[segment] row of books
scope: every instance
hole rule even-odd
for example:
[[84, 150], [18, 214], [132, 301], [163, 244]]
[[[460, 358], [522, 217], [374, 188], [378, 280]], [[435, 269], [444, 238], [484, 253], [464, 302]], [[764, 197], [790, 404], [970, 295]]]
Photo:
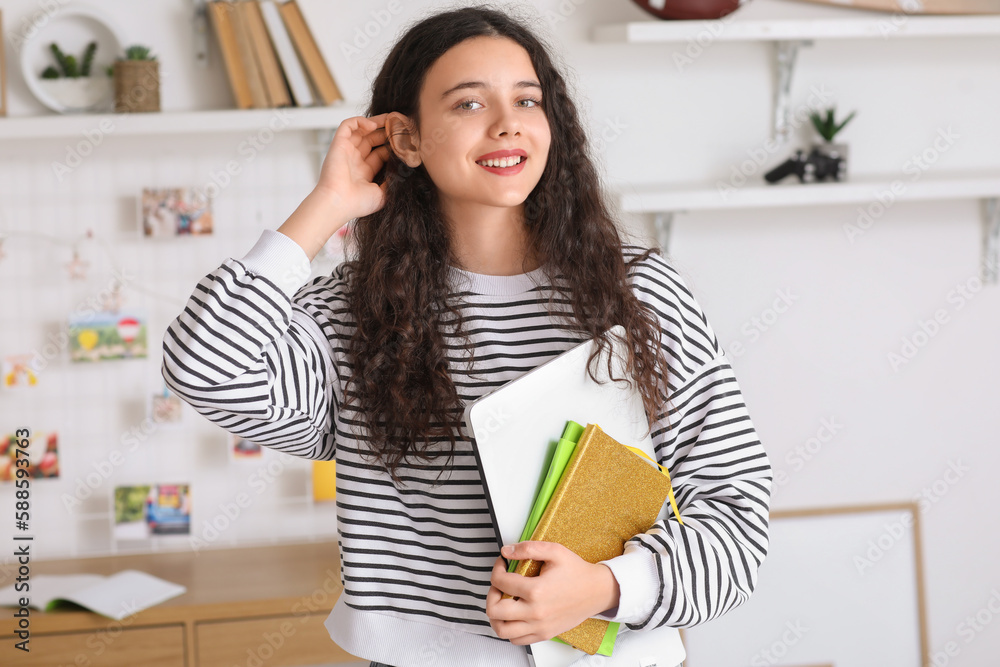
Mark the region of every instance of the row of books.
[[344, 99], [319, 49], [296, 0], [214, 0], [207, 3], [208, 12], [218, 41], [237, 109], [329, 105]]

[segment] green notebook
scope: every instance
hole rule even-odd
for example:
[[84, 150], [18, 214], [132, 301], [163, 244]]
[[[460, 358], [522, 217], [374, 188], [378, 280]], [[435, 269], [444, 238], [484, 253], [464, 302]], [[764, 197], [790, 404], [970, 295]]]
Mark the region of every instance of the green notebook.
[[[551, 498], [572, 455], [578, 441], [586, 428], [573, 420], [568, 420], [563, 432], [551, 455], [546, 472], [534, 501], [526, 524], [519, 541], [529, 541]], [[610, 622], [598, 652], [599, 655], [611, 656], [620, 623]], [[508, 572], [513, 572], [520, 561], [511, 560], [508, 567]], [[551, 640], [566, 644], [562, 639], [555, 637]]]

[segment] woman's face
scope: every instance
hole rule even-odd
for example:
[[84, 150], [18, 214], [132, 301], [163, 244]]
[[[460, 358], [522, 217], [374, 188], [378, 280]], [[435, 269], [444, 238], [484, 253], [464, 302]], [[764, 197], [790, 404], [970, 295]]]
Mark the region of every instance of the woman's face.
[[[439, 192], [444, 209], [453, 213], [467, 212], [469, 204], [503, 207], [521, 206], [540, 179], [545, 167], [551, 139], [549, 124], [542, 107], [541, 87], [528, 54], [518, 43], [506, 38], [475, 37], [456, 45], [439, 58], [427, 72], [419, 101], [420, 119], [418, 154]], [[487, 168], [476, 163], [483, 155], [511, 149], [523, 151], [521, 163], [511, 168]]]

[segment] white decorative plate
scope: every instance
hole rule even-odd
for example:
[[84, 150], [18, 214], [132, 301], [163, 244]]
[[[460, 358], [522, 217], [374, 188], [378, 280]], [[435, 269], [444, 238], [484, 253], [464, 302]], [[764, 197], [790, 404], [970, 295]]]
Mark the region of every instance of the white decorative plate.
[[[21, 72], [30, 91], [48, 108], [61, 113], [108, 111], [113, 109], [113, 79], [105, 73], [106, 67], [124, 54], [125, 42], [123, 32], [111, 15], [99, 8], [89, 5], [73, 4], [39, 16], [35, 21], [36, 29], [28, 34], [21, 47]], [[75, 56], [80, 67], [85, 49], [89, 41], [97, 41], [97, 47], [88, 77], [50, 79], [43, 79], [40, 74], [50, 65], [61, 71], [49, 45], [54, 41], [65, 54]]]

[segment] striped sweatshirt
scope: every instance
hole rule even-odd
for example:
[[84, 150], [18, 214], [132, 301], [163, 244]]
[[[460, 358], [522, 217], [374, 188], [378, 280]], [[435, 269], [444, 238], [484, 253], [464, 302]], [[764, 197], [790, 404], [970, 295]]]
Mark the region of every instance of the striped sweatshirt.
[[[343, 590], [326, 624], [334, 642], [355, 656], [399, 666], [436, 664], [446, 667], [531, 667], [526, 648], [496, 637], [484, 610], [498, 548], [466, 424], [451, 463], [438, 481], [439, 468], [402, 465], [400, 487], [365, 454], [364, 423], [353, 406], [344, 406], [344, 386], [353, 369], [346, 352], [352, 329], [341, 264], [328, 275], [310, 279], [310, 263], [302, 247], [280, 232], [267, 229], [241, 260], [229, 258], [199, 281], [182, 312], [169, 324], [163, 339], [162, 375], [170, 389], [206, 418], [230, 432], [267, 447], [308, 459], [336, 460], [336, 505]], [[693, 626], [722, 615], [749, 599], [767, 551], [771, 468], [747, 410], [732, 368], [702, 309], [678, 272], [660, 255], [654, 254], [629, 269], [629, 283], [642, 304], [657, 316], [668, 364], [669, 416], [657, 414], [651, 435], [658, 460], [670, 471], [683, 525], [671, 517], [627, 541], [624, 555], [605, 561], [620, 585], [620, 604], [597, 617], [622, 623], [622, 633]], [[463, 406], [583, 341], [582, 334], [568, 330], [560, 314], [571, 312], [565, 298], [547, 303], [553, 287], [543, 268], [510, 277], [476, 274], [451, 266], [449, 288], [465, 317], [464, 331], [474, 344], [474, 359], [458, 358], [462, 341], [443, 331], [449, 351], [450, 372]], [[624, 246], [626, 261], [643, 251], [637, 244]]]

